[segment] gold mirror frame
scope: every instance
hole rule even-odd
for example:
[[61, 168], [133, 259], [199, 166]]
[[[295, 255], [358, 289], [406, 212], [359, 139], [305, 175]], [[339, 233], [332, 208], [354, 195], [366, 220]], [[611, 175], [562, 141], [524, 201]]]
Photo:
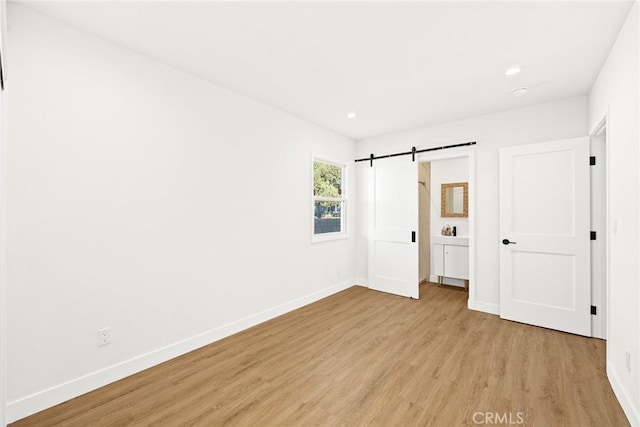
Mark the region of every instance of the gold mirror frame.
[[[456, 183], [445, 183], [441, 184], [441, 217], [453, 217], [464, 218], [468, 217], [468, 182], [460, 182]], [[446, 189], [455, 187], [463, 187], [463, 213], [454, 213], [446, 212]]]

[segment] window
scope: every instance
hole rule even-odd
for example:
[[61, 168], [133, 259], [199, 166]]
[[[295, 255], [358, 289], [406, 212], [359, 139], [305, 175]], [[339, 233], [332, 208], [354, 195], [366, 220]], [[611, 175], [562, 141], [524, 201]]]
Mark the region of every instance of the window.
[[345, 207], [346, 203], [345, 192], [345, 166], [341, 164], [315, 158], [313, 160], [313, 199], [312, 203], [313, 229], [312, 236], [314, 241], [327, 240], [346, 237], [345, 222]]

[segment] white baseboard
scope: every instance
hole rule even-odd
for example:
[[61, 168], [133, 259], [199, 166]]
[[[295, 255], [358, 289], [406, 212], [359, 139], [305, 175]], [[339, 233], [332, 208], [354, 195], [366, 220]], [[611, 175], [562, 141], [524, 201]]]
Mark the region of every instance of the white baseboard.
[[619, 378], [613, 365], [609, 362], [607, 362], [606, 369], [607, 376], [615, 395], [619, 402], [630, 424], [634, 427], [640, 427], [640, 418], [638, 414], [638, 408], [633, 403], [632, 399], [630, 399]]
[[207, 345], [226, 337], [334, 294], [356, 285], [366, 286], [366, 281], [356, 278], [338, 284], [246, 317], [186, 339], [83, 376], [8, 403], [6, 409], [6, 422], [10, 423], [41, 411], [146, 369]]
[[469, 298], [468, 304], [468, 308], [472, 310], [479, 311], [491, 314], [498, 315], [500, 314], [500, 308], [499, 304], [490, 303], [479, 301], [473, 301]]
[[358, 277], [354, 279], [354, 282], [356, 285], [368, 288], [369, 287], [368, 283], [368, 279], [360, 277]]

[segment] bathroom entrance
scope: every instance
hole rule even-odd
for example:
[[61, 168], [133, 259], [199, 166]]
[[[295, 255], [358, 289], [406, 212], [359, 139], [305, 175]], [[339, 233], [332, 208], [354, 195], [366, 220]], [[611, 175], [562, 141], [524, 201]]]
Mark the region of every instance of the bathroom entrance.
[[470, 276], [470, 254], [469, 247], [470, 225], [469, 217], [470, 209], [469, 184], [470, 178], [470, 159], [467, 155], [462, 157], [443, 158], [421, 161], [418, 170], [419, 243], [419, 276], [421, 285], [435, 284], [465, 290], [469, 290]]
[[[474, 233], [474, 200], [475, 150], [461, 147], [473, 146], [475, 142], [426, 149], [392, 154], [356, 159], [356, 162], [367, 162], [370, 209], [369, 213], [368, 262], [369, 279], [368, 288], [375, 290], [416, 299], [420, 298], [420, 283], [436, 283], [469, 290], [469, 308], [474, 308], [475, 291], [473, 286], [475, 274]], [[463, 174], [454, 179], [451, 173], [456, 167], [456, 162]], [[442, 183], [450, 185], [451, 190], [442, 191]], [[450, 231], [442, 235], [442, 225]], [[457, 236], [452, 236], [455, 225]], [[422, 210], [418, 199], [422, 199]], [[433, 230], [437, 226], [437, 234]]]

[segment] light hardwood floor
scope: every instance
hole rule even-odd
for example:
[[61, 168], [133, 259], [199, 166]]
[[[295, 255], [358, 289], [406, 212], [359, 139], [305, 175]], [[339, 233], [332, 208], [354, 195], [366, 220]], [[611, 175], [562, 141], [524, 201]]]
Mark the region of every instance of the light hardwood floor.
[[466, 309], [467, 292], [431, 284], [422, 284], [420, 300], [413, 300], [355, 287], [88, 394], [17, 422], [13, 426], [179, 426], [186, 425], [219, 426], [315, 425], [446, 426], [471, 425], [497, 417], [515, 423], [522, 420], [526, 426], [620, 426], [629, 425], [605, 377], [605, 342], [502, 320], [495, 316]]

